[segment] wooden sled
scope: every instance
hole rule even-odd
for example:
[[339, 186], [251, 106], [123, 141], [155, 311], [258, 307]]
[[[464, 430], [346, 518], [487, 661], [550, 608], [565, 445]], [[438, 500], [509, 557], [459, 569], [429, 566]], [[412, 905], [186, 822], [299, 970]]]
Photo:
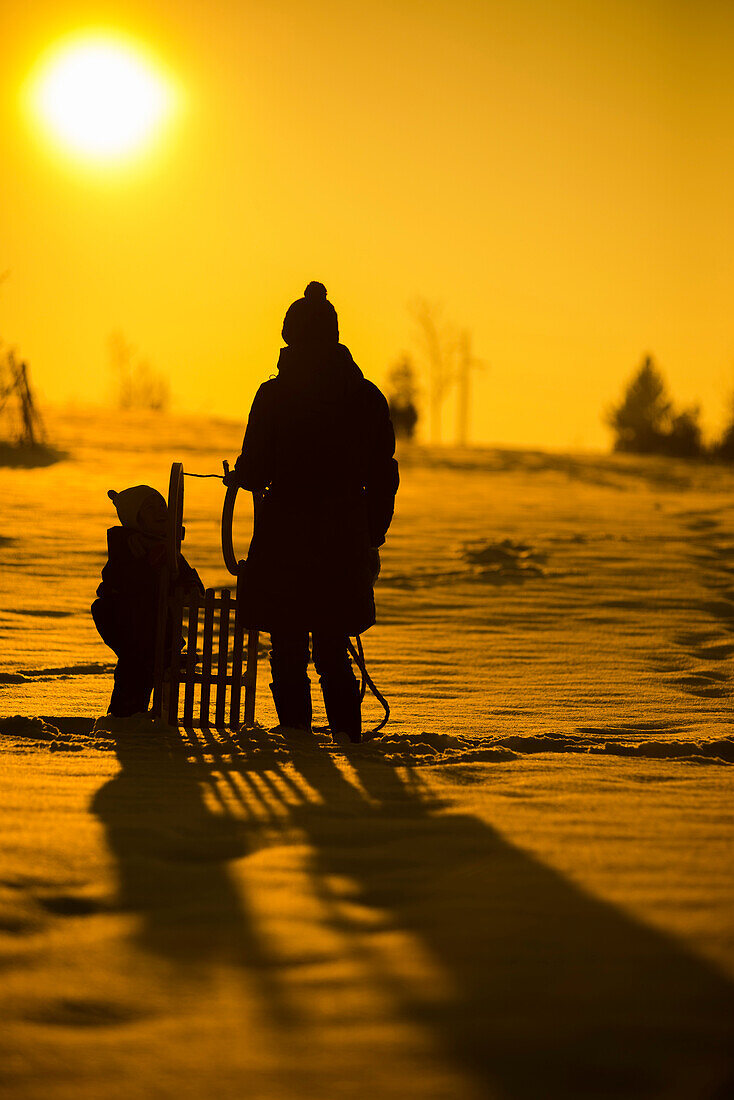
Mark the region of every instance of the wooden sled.
[[230, 588], [208, 589], [203, 597], [197, 592], [184, 595], [175, 591], [179, 554], [185, 531], [183, 524], [183, 464], [173, 462], [169, 481], [167, 553], [161, 584], [157, 619], [153, 703], [153, 713], [173, 726], [204, 728], [210, 727], [235, 729], [254, 725], [259, 631], [246, 626], [242, 614], [243, 562], [236, 559], [232, 542], [232, 521], [237, 486], [228, 487], [222, 517], [222, 549], [228, 571], [238, 579], [234, 595]]

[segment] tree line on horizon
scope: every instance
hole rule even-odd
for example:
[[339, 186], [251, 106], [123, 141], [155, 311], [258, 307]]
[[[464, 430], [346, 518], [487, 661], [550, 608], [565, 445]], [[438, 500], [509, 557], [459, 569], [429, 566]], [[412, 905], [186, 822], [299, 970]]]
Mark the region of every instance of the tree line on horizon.
[[734, 462], [734, 400], [731, 409], [730, 420], [721, 436], [709, 444], [705, 443], [700, 423], [700, 408], [697, 404], [678, 410], [670, 397], [663, 375], [650, 355], [645, 355], [641, 365], [629, 383], [621, 401], [606, 413], [605, 420], [614, 432], [614, 452], [656, 455], [685, 458], [708, 458], [725, 462]]

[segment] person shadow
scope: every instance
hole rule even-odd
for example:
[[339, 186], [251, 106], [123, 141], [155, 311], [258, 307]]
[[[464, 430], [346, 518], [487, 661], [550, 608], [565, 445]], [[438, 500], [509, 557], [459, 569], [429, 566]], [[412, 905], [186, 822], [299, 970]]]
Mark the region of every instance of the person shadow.
[[[397, 769], [373, 751], [352, 751], [347, 759], [355, 782], [347, 777], [329, 752], [296, 752], [291, 765], [320, 796], [320, 801], [305, 800], [292, 812], [312, 845], [311, 873], [317, 892], [336, 876], [347, 877], [357, 890], [349, 901], [386, 915], [392, 926], [410, 935], [446, 977], [452, 994], [436, 1000], [385, 974], [392, 995], [402, 998], [402, 1012], [432, 1033], [436, 1044], [459, 1066], [470, 1073], [486, 1093], [521, 1100], [676, 1097], [722, 1100], [734, 1094], [734, 984], [672, 937], [644, 925], [610, 903], [596, 898], [510, 841], [483, 820], [444, 805], [425, 787], [416, 768]], [[350, 919], [332, 898], [330, 921], [340, 933], [349, 932]]]

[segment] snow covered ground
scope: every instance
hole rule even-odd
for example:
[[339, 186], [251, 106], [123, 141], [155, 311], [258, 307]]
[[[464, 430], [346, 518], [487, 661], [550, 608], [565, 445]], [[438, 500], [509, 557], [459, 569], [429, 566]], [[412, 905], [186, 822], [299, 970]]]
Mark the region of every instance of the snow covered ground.
[[[732, 671], [734, 648], [734, 474], [720, 468], [654, 460], [485, 450], [403, 450], [397, 515], [383, 557], [376, 626], [364, 639], [369, 668], [394, 712], [383, 738], [345, 753], [325, 735], [297, 744], [266, 733], [195, 733], [104, 719], [113, 665], [88, 616], [114, 515], [106, 490], [146, 481], [165, 491], [172, 460], [196, 472], [217, 472], [238, 453], [242, 426], [221, 422], [67, 411], [50, 422], [54, 440], [72, 459], [46, 469], [0, 469], [0, 816], [4, 840], [0, 869], [0, 1083], [11, 1098], [122, 1097], [390, 1098], [511, 1098], [663, 1097], [723, 1100], [734, 1094], [734, 861]], [[208, 586], [228, 583], [219, 548], [220, 483], [186, 479], [184, 550]], [[275, 722], [262, 664], [257, 712], [265, 730]], [[237, 544], [242, 555], [249, 535], [249, 505], [242, 499]]]

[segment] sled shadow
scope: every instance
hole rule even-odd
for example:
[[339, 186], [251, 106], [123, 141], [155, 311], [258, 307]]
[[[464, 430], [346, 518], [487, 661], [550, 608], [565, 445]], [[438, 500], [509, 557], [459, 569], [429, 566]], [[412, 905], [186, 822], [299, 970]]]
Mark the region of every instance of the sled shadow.
[[[141, 918], [134, 938], [140, 948], [189, 973], [194, 980], [205, 981], [217, 963], [244, 967], [257, 988], [262, 1009], [281, 1027], [293, 1026], [292, 1010], [272, 977], [274, 963], [227, 865], [262, 847], [262, 831], [240, 804], [234, 813], [228, 801], [217, 796], [218, 787], [195, 730], [171, 730], [165, 733], [117, 734], [114, 748], [122, 770], [96, 793], [91, 808], [105, 829], [107, 844], [116, 862], [118, 880], [117, 907]], [[207, 798], [217, 806], [214, 810], [207, 807]]]

